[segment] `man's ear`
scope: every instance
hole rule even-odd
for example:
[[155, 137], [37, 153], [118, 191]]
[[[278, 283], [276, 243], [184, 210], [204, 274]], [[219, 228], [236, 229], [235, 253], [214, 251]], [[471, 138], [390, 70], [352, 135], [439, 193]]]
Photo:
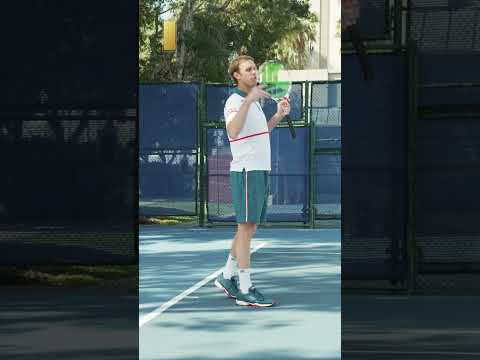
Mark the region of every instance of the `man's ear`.
[[240, 78], [240, 74], [238, 72], [234, 72], [232, 75], [237, 82], [238, 84], [238, 79]]

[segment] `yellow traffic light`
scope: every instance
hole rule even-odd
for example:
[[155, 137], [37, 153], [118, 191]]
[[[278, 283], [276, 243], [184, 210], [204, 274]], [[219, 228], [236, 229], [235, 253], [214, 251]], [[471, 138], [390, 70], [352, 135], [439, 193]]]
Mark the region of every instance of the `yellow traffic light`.
[[163, 50], [166, 51], [175, 51], [176, 49], [176, 20], [166, 20], [163, 24]]

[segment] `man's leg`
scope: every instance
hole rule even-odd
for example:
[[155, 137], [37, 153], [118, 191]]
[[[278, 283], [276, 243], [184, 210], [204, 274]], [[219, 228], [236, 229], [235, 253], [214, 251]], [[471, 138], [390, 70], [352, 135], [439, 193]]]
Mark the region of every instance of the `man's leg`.
[[[245, 292], [247, 292], [251, 285], [250, 274], [250, 247], [252, 235], [255, 233], [256, 225], [252, 223], [245, 223], [243, 224], [238, 224], [237, 232], [232, 243], [232, 248], [229, 254], [225, 265], [222, 272], [215, 281], [215, 286], [224, 290], [229, 297], [235, 298], [238, 291], [236, 281], [232, 279], [233, 276], [239, 274], [240, 282], [246, 288]], [[237, 265], [237, 259], [231, 254], [239, 254], [239, 262], [244, 266], [241, 270], [241, 275]]]
[[[234, 237], [231, 248], [226, 263], [224, 267], [223, 274], [225, 279], [231, 279], [233, 276], [238, 275], [238, 265], [237, 258], [236, 253], [237, 255], [237, 250], [238, 239], [241, 235], [238, 229]], [[256, 224], [251, 224], [254, 225], [250, 227], [250, 239], [252, 239], [256, 231]]]
[[250, 276], [250, 261], [251, 253], [250, 249], [252, 236], [256, 230], [256, 224], [252, 223], [238, 224], [238, 236], [236, 244], [236, 252], [238, 260], [239, 274], [239, 286], [240, 290], [236, 294], [236, 304], [244, 306], [253, 306], [268, 307], [274, 305], [275, 301], [264, 296], [256, 287], [252, 287], [252, 284]]
[[237, 231], [234, 237], [231, 248], [230, 252], [230, 256], [231, 254], [234, 258], [238, 257], [236, 255], [236, 245], [238, 241], [237, 240], [239, 235], [238, 228]]
[[[230, 253], [231, 256], [236, 259], [237, 258], [236, 253], [236, 248], [238, 241], [238, 234], [239, 232], [237, 228], [237, 231], [234, 237], [231, 248]], [[253, 237], [256, 232], [256, 224], [252, 224], [251, 231], [250, 238], [254, 238]]]
[[250, 275], [250, 252], [251, 240], [252, 236], [256, 230], [256, 226], [254, 223], [250, 223], [246, 223], [238, 224], [237, 237], [235, 245], [236, 252], [239, 271], [240, 289], [243, 293], [247, 293], [249, 289], [252, 285]]
[[226, 279], [230, 279], [238, 273], [238, 268], [236, 256], [236, 247], [238, 236], [238, 230], [232, 242], [232, 246], [230, 251], [225, 265], [223, 269], [223, 277]]

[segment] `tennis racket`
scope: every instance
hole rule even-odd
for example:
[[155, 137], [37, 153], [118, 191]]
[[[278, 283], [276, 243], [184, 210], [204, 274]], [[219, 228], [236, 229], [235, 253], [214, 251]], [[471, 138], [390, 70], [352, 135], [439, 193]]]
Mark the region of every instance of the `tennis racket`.
[[[263, 90], [267, 92], [271, 95], [271, 99], [275, 101], [277, 104], [284, 99], [290, 102], [290, 93], [292, 89], [292, 83], [290, 79], [289, 73], [285, 66], [280, 62], [275, 60], [264, 62], [259, 68], [259, 84], [266, 86]], [[286, 114], [285, 118], [288, 123], [290, 132], [292, 139], [296, 139], [296, 132], [292, 122], [290, 116]]]

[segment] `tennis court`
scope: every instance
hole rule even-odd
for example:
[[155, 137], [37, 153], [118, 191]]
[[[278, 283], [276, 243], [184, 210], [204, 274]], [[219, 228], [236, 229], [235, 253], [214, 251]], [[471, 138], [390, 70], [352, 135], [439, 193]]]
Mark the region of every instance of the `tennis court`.
[[142, 226], [140, 230], [140, 284], [139, 293], [140, 359], [147, 359], [262, 359], [340, 359], [340, 233], [338, 229], [278, 228], [259, 228], [252, 242], [252, 279], [265, 293], [276, 298], [279, 303], [276, 307], [265, 309], [239, 307], [214, 286], [211, 275], [216, 276], [224, 264], [235, 228], [230, 226], [210, 228], [187, 228], [155, 226]]
[[[336, 81], [293, 82], [290, 97], [292, 109], [290, 114], [296, 137], [292, 138], [286, 122], [280, 124], [270, 136], [272, 161], [270, 176], [272, 201], [267, 212], [267, 226], [258, 228], [252, 244], [252, 282], [263, 292], [279, 301], [277, 306], [267, 309], [245, 308], [237, 305], [214, 286], [213, 281], [225, 264], [236, 228], [229, 181], [231, 155], [223, 117], [223, 108], [234, 87], [228, 84], [168, 83], [146, 83], [140, 85], [140, 202], [139, 213], [144, 217], [192, 216], [196, 224], [181, 227], [145, 226], [140, 227], [140, 303], [139, 307], [140, 359], [208, 360], [213, 359], [340, 359], [340, 148], [340, 83]], [[263, 110], [269, 119], [276, 110], [276, 102], [263, 102]]]
[[136, 358], [138, 353], [138, 340], [134, 331], [136, 318], [134, 310], [138, 301], [138, 297], [133, 286], [97, 287], [47, 287], [40, 285], [2, 287], [2, 300], [0, 306], [2, 314], [2, 358], [16, 360], [29, 359], [48, 359], [77, 360], [90, 359], [94, 360], [117, 359], [125, 360]]
[[441, 296], [355, 295], [342, 295], [342, 359], [440, 359], [464, 360], [478, 359], [480, 355], [478, 344], [480, 316], [477, 310], [478, 297], [470, 296]]

